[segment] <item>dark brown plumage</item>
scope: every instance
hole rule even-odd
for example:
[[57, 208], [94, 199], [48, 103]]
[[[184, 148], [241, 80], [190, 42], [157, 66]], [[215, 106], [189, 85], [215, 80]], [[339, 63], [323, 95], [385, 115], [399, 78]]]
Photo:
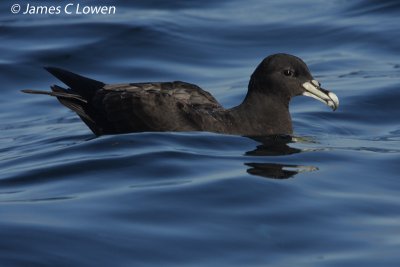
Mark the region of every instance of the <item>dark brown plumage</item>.
[[96, 135], [151, 131], [206, 131], [251, 136], [283, 134], [292, 134], [292, 125], [288, 107], [291, 98], [301, 94], [313, 97], [326, 103], [334, 109], [338, 107], [338, 98], [332, 93], [321, 88], [318, 82], [313, 79], [305, 63], [299, 58], [285, 54], [277, 54], [265, 58], [256, 69], [251, 77], [246, 97], [240, 105], [231, 109], [224, 109], [212, 95], [195, 85], [181, 81], [156, 83], [105, 84], [58, 68], [46, 67], [48, 71], [71, 88], [65, 89], [56, 85], [51, 87], [52, 92], [32, 90], [22, 90], [26, 93], [54, 95], [64, 105], [77, 113], [80, 117]]

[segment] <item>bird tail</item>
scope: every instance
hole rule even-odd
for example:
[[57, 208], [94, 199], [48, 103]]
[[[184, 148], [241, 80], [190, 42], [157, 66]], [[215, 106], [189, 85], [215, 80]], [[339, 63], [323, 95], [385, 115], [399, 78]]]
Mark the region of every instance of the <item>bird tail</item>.
[[105, 84], [99, 81], [88, 78], [59, 68], [53, 67], [44, 67], [47, 71], [57, 78], [69, 87], [73, 92], [78, 94], [87, 100], [91, 100], [97, 91], [105, 86]]
[[91, 129], [94, 134], [98, 136], [102, 134], [102, 127], [95, 121], [100, 121], [98, 117], [99, 115], [95, 113], [90, 103], [96, 92], [105, 85], [104, 83], [81, 76], [58, 68], [47, 67], [44, 68], [72, 89], [66, 89], [56, 85], [51, 86], [52, 91], [32, 90], [31, 89], [21, 90], [22, 92], [32, 94], [40, 94], [53, 96], [57, 98], [61, 104], [77, 113], [82, 120]]
[[[65, 89], [55, 85], [51, 87], [52, 89], [51, 93], [50, 91], [35, 90], [27, 89], [22, 90], [20, 91], [25, 93], [32, 94], [40, 94], [53, 96], [59, 98], [59, 100], [62, 99], [74, 99], [83, 103], [87, 103], [88, 101], [83, 98], [79, 95], [70, 93], [68, 93], [66, 89]], [[59, 90], [64, 90], [62, 91], [57, 91]]]

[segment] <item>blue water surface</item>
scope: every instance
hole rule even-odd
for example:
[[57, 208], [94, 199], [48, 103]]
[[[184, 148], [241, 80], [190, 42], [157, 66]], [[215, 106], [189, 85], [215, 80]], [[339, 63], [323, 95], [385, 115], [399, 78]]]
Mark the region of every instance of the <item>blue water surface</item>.
[[[32, 15], [12, 14], [10, 8], [16, 2], [4, 1], [0, 3], [0, 78], [1, 82], [0, 119], [0, 266], [319, 266], [400, 266], [400, 17], [399, 1], [342, 0], [326, 1], [264, 0], [240, 1], [114, 1], [80, 1], [81, 5], [114, 5], [117, 13], [109, 15]], [[290, 106], [295, 132], [293, 140], [281, 139], [262, 141], [244, 137], [206, 133], [140, 133], [95, 137], [73, 112], [63, 107], [54, 98], [21, 94], [19, 90], [28, 88], [46, 90], [58, 81], [44, 70], [43, 66], [58, 66], [107, 83], [181, 80], [197, 84], [212, 93], [226, 107], [236, 106], [243, 100], [251, 73], [264, 56], [278, 52], [290, 53], [301, 57], [324, 87], [336, 93], [340, 99], [340, 108], [334, 112], [320, 102], [304, 97], [295, 98]], [[64, 5], [69, 1], [34, 1], [38, 5]]]

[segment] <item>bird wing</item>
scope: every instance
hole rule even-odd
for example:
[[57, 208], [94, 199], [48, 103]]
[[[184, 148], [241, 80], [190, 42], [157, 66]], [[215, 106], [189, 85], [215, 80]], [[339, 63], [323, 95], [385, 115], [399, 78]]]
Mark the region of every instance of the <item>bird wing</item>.
[[127, 127], [130, 129], [118, 129], [121, 131], [187, 131], [208, 130], [203, 126], [211, 123], [217, 119], [212, 115], [219, 110], [223, 110], [223, 108], [211, 94], [192, 84], [178, 81], [173, 82], [153, 83], [138, 83], [106, 85], [99, 91], [101, 103], [96, 104], [102, 106], [107, 116], [108, 121], [112, 122], [117, 127]]

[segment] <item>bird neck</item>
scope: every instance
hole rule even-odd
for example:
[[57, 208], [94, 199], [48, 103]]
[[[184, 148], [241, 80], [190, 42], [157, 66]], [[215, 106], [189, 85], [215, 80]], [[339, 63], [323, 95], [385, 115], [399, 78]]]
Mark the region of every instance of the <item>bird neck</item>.
[[243, 132], [247, 132], [243, 135], [267, 135], [288, 134], [292, 134], [292, 122], [288, 107], [289, 107], [290, 98], [282, 98], [282, 96], [271, 94], [267, 94], [255, 91], [251, 92], [248, 92], [243, 102], [232, 110], [232, 112], [240, 121], [245, 122], [243, 125]]

